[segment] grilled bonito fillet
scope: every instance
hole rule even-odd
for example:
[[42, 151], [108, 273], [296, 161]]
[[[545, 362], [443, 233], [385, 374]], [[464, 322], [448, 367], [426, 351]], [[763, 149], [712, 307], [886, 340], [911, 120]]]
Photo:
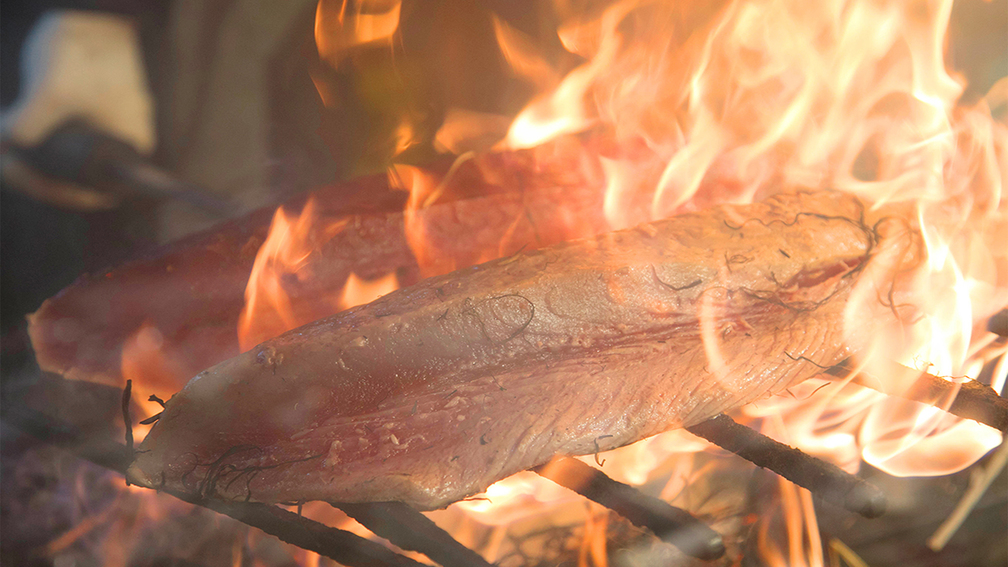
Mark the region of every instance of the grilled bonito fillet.
[[402, 501], [422, 509], [434, 509], [481, 491], [496, 480], [545, 462], [557, 453], [580, 455], [618, 447], [671, 428], [690, 425], [783, 389], [852, 354], [854, 347], [843, 339], [844, 302], [876, 243], [858, 200], [830, 192], [785, 194], [747, 206], [723, 206], [585, 240], [515, 255], [423, 281], [362, 306], [290, 331], [201, 373], [173, 398], [141, 446], [128, 475], [133, 483], [202, 493], [206, 496], [264, 501]]

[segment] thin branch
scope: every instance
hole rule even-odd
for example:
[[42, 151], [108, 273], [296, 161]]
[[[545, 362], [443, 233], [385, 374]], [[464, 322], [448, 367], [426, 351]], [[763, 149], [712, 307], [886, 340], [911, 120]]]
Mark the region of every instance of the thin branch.
[[479, 554], [463, 545], [423, 514], [407, 505], [399, 502], [380, 502], [376, 503], [336, 503], [332, 504], [376, 534], [402, 549], [420, 552], [444, 567], [490, 567], [489, 563]]
[[[854, 372], [853, 383], [890, 395], [895, 395], [909, 400], [932, 405], [953, 395], [954, 399], [946, 411], [954, 415], [994, 427], [1004, 433], [1008, 433], [1008, 399], [1001, 396], [990, 387], [972, 380], [955, 382], [893, 362], [889, 363], [883, 371], [887, 376], [881, 377], [868, 373], [857, 367], [848, 359], [826, 370], [827, 374], [843, 378]], [[915, 375], [915, 382], [911, 388], [904, 390], [893, 389], [889, 384], [906, 382], [896, 377], [905, 376], [909, 373]]]
[[612, 510], [636, 525], [648, 529], [660, 539], [675, 546], [690, 556], [707, 560], [717, 559], [724, 554], [725, 548], [720, 535], [688, 513], [659, 499], [648, 496], [630, 486], [611, 479], [601, 471], [591, 467], [578, 460], [567, 457], [556, 457], [549, 463], [533, 469], [538, 474], [587, 498]]
[[[134, 454], [134, 441], [132, 427], [132, 420], [130, 414], [130, 409], [132, 385], [132, 380], [127, 379], [125, 387], [123, 390], [121, 400], [121, 409], [125, 426], [125, 431], [126, 447], [130, 454]], [[129, 480], [127, 479], [127, 486], [129, 486]]]
[[776, 441], [748, 427], [738, 424], [723, 414], [685, 429], [759, 466], [770, 470], [826, 500], [840, 505], [867, 518], [874, 518], [884, 514], [886, 507], [886, 498], [880, 489], [855, 476], [850, 474], [835, 466], [787, 445]]

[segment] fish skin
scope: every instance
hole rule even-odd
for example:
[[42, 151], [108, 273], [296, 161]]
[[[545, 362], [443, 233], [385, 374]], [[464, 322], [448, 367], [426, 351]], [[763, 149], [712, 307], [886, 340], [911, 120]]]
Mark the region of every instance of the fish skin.
[[[466, 266], [523, 248], [535, 248], [603, 232], [602, 191], [566, 168], [563, 177], [535, 166], [528, 152], [488, 153], [461, 164], [450, 178], [443, 177], [451, 162], [432, 165], [426, 172], [447, 185], [436, 203], [412, 213], [412, 223], [424, 227], [425, 240], [436, 252], [437, 266], [420, 265], [411, 248], [403, 208], [408, 194], [390, 186], [388, 174], [358, 178], [293, 197], [282, 206], [290, 215], [303, 210], [307, 200], [312, 201], [319, 218], [309, 237], [317, 246], [299, 269], [311, 276], [297, 279], [284, 288], [291, 302], [292, 319], [303, 324], [335, 313], [337, 296], [351, 274], [368, 281], [394, 273], [402, 286], [418, 282], [422, 277]], [[276, 206], [268, 206], [150, 252], [117, 267], [83, 276], [41, 304], [28, 318], [28, 332], [39, 367], [68, 378], [92, 381], [120, 387], [126, 383], [122, 370], [124, 348], [142, 328], [154, 328], [162, 340], [160, 351], [176, 370], [171, 377], [180, 389], [192, 375], [242, 352], [235, 329], [246, 302], [245, 291], [257, 253], [269, 233]], [[336, 234], [327, 233], [328, 227], [344, 222]]]
[[161, 417], [142, 444], [127, 476], [132, 483], [201, 493], [209, 497], [277, 502], [318, 500], [358, 502], [398, 500], [421, 509], [436, 509], [481, 491], [498, 479], [546, 462], [555, 454], [587, 454], [618, 447], [672, 428], [688, 426], [786, 388], [847, 357], [857, 349], [843, 340], [844, 302], [875, 245], [875, 233], [865, 224], [863, 206], [855, 198], [832, 192], [785, 193], [756, 204], [718, 207], [584, 240], [518, 254], [423, 281], [367, 304], [288, 332], [201, 373], [169, 401]]

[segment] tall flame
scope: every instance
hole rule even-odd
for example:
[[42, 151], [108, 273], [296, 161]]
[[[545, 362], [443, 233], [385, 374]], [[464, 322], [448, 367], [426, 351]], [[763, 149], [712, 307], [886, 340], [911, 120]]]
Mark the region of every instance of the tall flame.
[[[1008, 304], [1007, 250], [1003, 245], [1008, 213], [1002, 194], [1005, 178], [1004, 125], [991, 120], [987, 105], [956, 106], [965, 84], [944, 67], [944, 46], [952, 2], [944, 0], [875, 2], [838, 0], [810, 4], [793, 0], [749, 0], [689, 4], [651, 0], [625, 0], [567, 22], [557, 31], [566, 49], [586, 60], [518, 114], [501, 146], [524, 149], [585, 132], [599, 132], [617, 149], [597, 158], [606, 179], [606, 214], [612, 228], [624, 227], [714, 202], [740, 202], [792, 187], [824, 187], [852, 193], [868, 203], [877, 217], [884, 210], [899, 211], [901, 221], [875, 227], [893, 238], [875, 255], [869, 276], [847, 309], [847, 333], [855, 344], [864, 320], [876, 312], [882, 287], [898, 280], [897, 296], [888, 297], [902, 322], [874, 340], [879, 362], [897, 362], [944, 376], [977, 375], [975, 330], [990, 315]], [[1001, 440], [994, 430], [907, 402], [887, 401], [849, 385], [842, 395], [830, 395], [830, 412], [840, 403], [867, 410], [856, 415], [859, 427], [809, 435], [810, 447], [822, 455], [830, 445], [851, 466], [855, 443], [867, 461], [894, 474], [943, 474], [970, 464]], [[794, 426], [816, 431], [822, 427], [792, 400], [785, 403]], [[513, 60], [514, 40], [500, 33], [504, 55]], [[956, 435], [966, 435], [973, 441], [951, 448]], [[530, 57], [523, 56], [516, 72], [527, 73]], [[708, 352], [717, 367], [716, 343]], [[912, 380], [891, 389], [910, 388]]]
[[[672, 0], [556, 1], [556, 13], [568, 16], [556, 32], [563, 47], [579, 64], [567, 73], [535, 50], [535, 42], [496, 17], [492, 26], [502, 54], [519, 78], [541, 91], [507, 126], [495, 114], [453, 109], [433, 140], [439, 150], [463, 154], [499, 134], [499, 149], [522, 150], [540, 160], [530, 170], [577, 170], [571, 176], [603, 191], [602, 208], [609, 229], [623, 228], [718, 203], [741, 203], [802, 186], [850, 192], [866, 203], [880, 241], [846, 308], [844, 329], [852, 344], [874, 345], [861, 370], [886, 381], [886, 392], [911, 389], [922, 370], [957, 382], [977, 378], [984, 367], [993, 367], [991, 386], [1002, 391], [1008, 375], [1007, 346], [995, 344], [983, 326], [988, 316], [1008, 306], [1008, 206], [1003, 190], [1008, 179], [1008, 126], [992, 119], [989, 106], [1006, 106], [1008, 81], [1002, 79], [986, 98], [967, 106], [960, 99], [966, 83], [945, 67], [945, 46], [951, 0], [725, 0], [686, 2]], [[862, 461], [897, 475], [937, 475], [967, 467], [1002, 440], [998, 431], [942, 413], [952, 399], [933, 400], [939, 409], [892, 398], [860, 386], [847, 380], [815, 379], [741, 409], [740, 418], [774, 437], [856, 472]], [[346, 219], [325, 219], [310, 201], [299, 214], [278, 210], [252, 270], [238, 333], [243, 350], [286, 330], [374, 298], [399, 286], [394, 273], [368, 282], [351, 273], [343, 286], [308, 304], [299, 300], [298, 287], [312, 280], [319, 249], [345, 228]], [[526, 529], [531, 514], [583, 525], [586, 536], [578, 551], [581, 564], [605, 565], [606, 516], [572, 494], [529, 472], [493, 484], [484, 495], [432, 515], [461, 541], [489, 540], [482, 552], [493, 561], [501, 556], [507, 531]], [[389, 173], [392, 184], [410, 192], [404, 219], [406, 238], [424, 275], [433, 275], [514, 252], [526, 244], [495, 233], [491, 243], [474, 234], [471, 253], [464, 259], [439, 251], [437, 215], [430, 212], [455, 170], [442, 177], [413, 166], [395, 165]], [[685, 492], [696, 456], [710, 445], [675, 430], [586, 460], [616, 479], [636, 485], [652, 484], [658, 471], [672, 476], [656, 484], [666, 500]], [[320, 0], [314, 34], [321, 58], [337, 66], [359, 47], [394, 43], [402, 10], [400, 0]], [[776, 565], [822, 565], [824, 560], [810, 494], [780, 480], [779, 519], [761, 522], [756, 531], [764, 561]], [[171, 374], [171, 359], [157, 357], [157, 330], [144, 328], [125, 346], [123, 375]], [[418, 129], [407, 119], [393, 133], [396, 156], [418, 143]], [[898, 320], [873, 337], [862, 337], [863, 323], [881, 310]], [[718, 367], [717, 334], [709, 331], [705, 346], [713, 369]], [[785, 535], [782, 541], [770, 537], [774, 525]], [[339, 102], [319, 88], [328, 106]], [[913, 370], [892, 373], [894, 362]]]
[[373, 280], [365, 281], [353, 273], [349, 274], [342, 288], [319, 292], [313, 289], [302, 297], [299, 291], [310, 286], [322, 255], [319, 250], [344, 229], [348, 220], [344, 217], [326, 218], [318, 213], [314, 199], [309, 201], [296, 217], [281, 208], [276, 211], [267, 237], [259, 249], [246, 288], [246, 301], [238, 322], [239, 345], [243, 351], [286, 331], [357, 305], [369, 302], [398, 288], [399, 284], [394, 272]]
[[[863, 370], [886, 379], [886, 392], [910, 389], [921, 372], [890, 373], [893, 362], [953, 380], [977, 378], [982, 367], [1002, 357], [991, 383], [999, 391], [1005, 387], [1004, 347], [993, 348], [983, 322], [1008, 304], [1008, 203], [1002, 196], [1008, 174], [1008, 127], [992, 119], [987, 103], [1003, 106], [1008, 88], [1003, 78], [980, 103], [962, 105], [965, 82], [945, 67], [945, 45], [952, 4], [950, 0], [830, 0], [810, 4], [794, 0], [743, 0], [687, 3], [658, 0], [622, 0], [598, 10], [582, 9], [557, 29], [564, 48], [584, 61], [558, 81], [515, 32], [498, 23], [496, 30], [502, 53], [520, 76], [547, 87], [515, 118], [499, 147], [510, 149], [537, 148], [566, 139], [603, 138], [604, 153], [584, 144], [589, 163], [606, 178], [605, 214], [611, 228], [621, 228], [719, 202], [745, 202], [797, 186], [827, 188], [851, 193], [866, 202], [882, 241], [846, 310], [845, 331], [852, 344], [874, 343]], [[744, 409], [743, 414], [768, 433], [855, 471], [862, 460], [896, 475], [937, 475], [963, 469], [1002, 441], [997, 430], [943, 413], [952, 398], [934, 400], [936, 408], [890, 398], [848, 382], [813, 381]], [[788, 527], [794, 549], [765, 551], [779, 556], [781, 564], [823, 564], [816, 529], [804, 536]], [[899, 320], [878, 336], [862, 337], [864, 321], [876, 316], [881, 305]], [[806, 495], [786, 491], [790, 521], [804, 514]], [[711, 341], [708, 355], [717, 367], [717, 344]], [[612, 464], [623, 463], [618, 455], [606, 455]]]
[[315, 21], [315, 41], [321, 58], [335, 65], [354, 48], [365, 45], [374, 44], [391, 43], [398, 29], [401, 10], [401, 0], [320, 0], [317, 6]]

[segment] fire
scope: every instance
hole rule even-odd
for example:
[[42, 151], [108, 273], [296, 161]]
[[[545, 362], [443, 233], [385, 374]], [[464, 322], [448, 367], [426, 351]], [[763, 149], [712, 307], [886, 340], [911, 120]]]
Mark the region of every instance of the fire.
[[[188, 370], [183, 364], [164, 349], [164, 338], [159, 329], [145, 322], [123, 346], [121, 369], [123, 380], [131, 380], [143, 393], [132, 397], [144, 414], [140, 419], [160, 413], [161, 405], [149, 397], [156, 396], [162, 400], [167, 400], [185, 384], [191, 376]], [[148, 427], [134, 423], [133, 436], [137, 439], [143, 439]]]
[[[875, 262], [878, 275], [848, 311], [851, 337], [878, 298], [882, 284], [899, 273], [901, 326], [888, 337], [877, 337], [890, 359], [942, 375], [962, 376], [972, 364], [970, 348], [978, 339], [973, 330], [1008, 301], [1002, 268], [1008, 256], [1000, 245], [1007, 213], [1001, 195], [1004, 178], [1003, 126], [991, 120], [987, 106], [957, 107], [964, 83], [944, 68], [944, 43], [952, 2], [826, 2], [813, 6], [786, 1], [743, 1], [705, 5], [650, 1], [614, 3], [596, 15], [578, 16], [557, 31], [566, 48], [587, 60], [518, 114], [501, 146], [509, 148], [535, 147], [564, 136], [599, 130], [624, 152], [599, 157], [607, 182], [607, 217], [614, 228], [631, 225], [708, 203], [746, 201], [784, 188], [816, 186], [851, 192], [872, 205], [872, 213], [889, 207], [908, 212], [905, 224], [879, 227], [893, 232], [889, 262]], [[871, 463], [884, 467], [888, 458], [869, 440], [886, 436], [872, 429], [881, 416], [898, 410], [891, 404], [871, 404], [874, 416], [859, 433]], [[915, 436], [923, 437], [948, 418], [930, 411], [913, 413]], [[978, 426], [969, 433], [983, 440], [959, 466], [964, 466], [991, 448], [996, 439], [990, 429]], [[648, 195], [649, 208], [634, 212], [627, 195]], [[920, 233], [921, 251], [911, 250], [899, 231]], [[512, 42], [503, 41], [502, 51], [513, 54]], [[949, 467], [939, 465], [931, 474], [947, 473]], [[717, 361], [716, 345], [711, 343], [712, 365]], [[929, 474], [927, 467], [914, 469], [913, 474]]]
[[315, 40], [321, 58], [335, 65], [355, 47], [371, 44], [391, 43], [398, 29], [401, 10], [401, 0], [320, 0], [317, 6], [315, 21]]
[[344, 229], [348, 219], [340, 217], [330, 219], [319, 213], [313, 200], [309, 200], [299, 215], [295, 216], [280, 208], [275, 214], [268, 235], [258, 251], [246, 289], [246, 303], [239, 320], [238, 333], [240, 345], [243, 351], [286, 331], [357, 305], [371, 301], [398, 288], [399, 284], [395, 272], [371, 280], [365, 280], [354, 273], [349, 273], [342, 289], [320, 290], [312, 288], [316, 270], [325, 268], [317, 263], [320, 257], [319, 251]]
[[[409, 197], [403, 214], [405, 238], [424, 277], [430, 277], [512, 254], [535, 243], [537, 227], [529, 219], [523, 206], [515, 206], [513, 210], [497, 210], [483, 212], [492, 222], [485, 222], [481, 219], [459, 219], [450, 206], [437, 209], [431, 206], [444, 200], [445, 194], [453, 185], [454, 178], [473, 155], [465, 154], [459, 158], [444, 175], [438, 175], [414, 166], [397, 164], [388, 171], [390, 187], [409, 192]], [[442, 224], [471, 224], [471, 234], [464, 246], [442, 234]], [[568, 234], [576, 234], [580, 231], [577, 227], [556, 226], [549, 229]], [[514, 238], [519, 231], [523, 236]]]
[[[328, 229], [319, 233], [315, 232], [317, 217], [313, 200], [309, 202], [299, 216], [290, 215], [281, 208], [275, 213], [269, 233], [257, 254], [246, 290], [246, 304], [240, 317], [238, 331], [241, 349], [245, 351], [263, 341], [311, 320], [296, 312], [289, 289], [308, 279], [311, 267], [308, 261], [316, 247], [343, 229], [343, 222], [337, 221], [328, 225]], [[340, 296], [334, 294], [327, 303], [335, 304]]]
[[780, 540], [771, 535], [771, 522], [762, 522], [757, 529], [757, 545], [766, 564], [793, 567], [812, 567], [824, 565], [822, 544], [820, 540], [811, 493], [794, 485], [782, 478], [778, 478], [777, 484], [781, 499], [785, 537], [788, 547], [786, 551], [781, 549]]
[[[464, 258], [440, 245], [432, 205], [441, 202], [452, 177], [487, 139], [497, 137], [498, 150], [529, 150], [540, 170], [569, 168], [577, 178], [600, 188], [607, 229], [618, 229], [719, 203], [742, 203], [795, 187], [827, 188], [850, 193], [864, 201], [879, 243], [846, 310], [845, 331], [852, 344], [873, 343], [873, 354], [860, 362], [865, 373], [883, 378], [890, 393], [911, 388], [923, 370], [956, 381], [976, 379], [984, 367], [993, 367], [991, 385], [1000, 392], [1008, 379], [1007, 349], [982, 328], [988, 316], [1008, 306], [1008, 204], [1003, 193], [1008, 174], [1008, 126], [991, 118], [990, 106], [1004, 106], [1008, 84], [1002, 79], [985, 100], [963, 104], [964, 80], [945, 68], [945, 45], [952, 4], [950, 0], [724, 0], [692, 3], [669, 0], [620, 0], [600, 8], [558, 1], [555, 10], [568, 17], [556, 32], [568, 56], [582, 62], [566, 73], [502, 20], [494, 19], [495, 40], [517, 76], [541, 90], [508, 126], [496, 115], [454, 108], [433, 138], [437, 149], [462, 155], [444, 177], [411, 165], [395, 164], [388, 173], [392, 185], [409, 192], [403, 228], [422, 275], [431, 276], [513, 253], [527, 243], [512, 240], [512, 230], [485, 242], [478, 232]], [[998, 431], [942, 412], [952, 399], [934, 400], [936, 408], [889, 397], [856, 384], [853, 378], [815, 379], [741, 409], [738, 417], [773, 437], [855, 472], [863, 461], [894, 475], [940, 475], [966, 468], [1002, 441]], [[349, 272], [341, 289], [310, 290], [322, 249], [347, 227], [346, 217], [326, 218], [310, 200], [299, 213], [278, 209], [250, 275], [237, 334], [243, 350], [300, 325], [369, 301], [400, 286], [395, 272], [367, 279]], [[566, 490], [527, 471], [500, 481], [479, 496], [430, 515], [465, 544], [482, 545], [482, 553], [493, 561], [507, 553], [506, 537], [545, 523], [583, 526], [580, 564], [605, 565], [606, 516]], [[696, 456], [711, 446], [683, 431], [673, 431], [583, 460], [618, 480], [639, 486], [659, 482], [658, 495], [669, 501], [686, 491]], [[402, 10], [399, 0], [319, 1], [314, 33], [321, 58], [337, 66], [354, 47], [394, 43]], [[823, 550], [810, 493], [780, 480], [780, 508], [756, 527], [763, 560], [772, 565], [824, 565]], [[165, 399], [178, 388], [178, 370], [160, 349], [158, 330], [145, 325], [124, 347], [123, 373]], [[701, 324], [710, 365], [720, 366], [712, 306]], [[404, 119], [394, 133], [395, 156], [418, 142], [414, 124]], [[860, 336], [865, 323], [881, 315], [897, 320], [877, 336]], [[342, 518], [326, 520], [368, 533]], [[892, 374], [894, 362], [916, 371]], [[569, 234], [590, 234], [592, 230], [574, 226]]]
[[444, 190], [444, 185], [433, 175], [419, 168], [400, 164], [389, 171], [390, 185], [410, 192], [404, 215], [404, 228], [408, 243], [424, 275], [431, 276], [449, 272], [457, 268], [453, 255], [440, 253], [436, 246], [428, 225], [423, 219], [423, 211], [439, 199]]
[[394, 272], [375, 280], [367, 281], [360, 278], [352, 272], [348, 278], [341, 295], [339, 305], [344, 309], [368, 303], [399, 288], [398, 278]]
[[555, 528], [581, 530], [581, 536], [571, 551], [576, 554], [581, 565], [603, 566], [607, 564], [605, 551], [608, 510], [583, 498], [534, 473], [526, 471], [501, 480], [488, 488], [485, 493], [450, 506], [445, 510], [427, 513], [431, 518], [463, 544], [478, 550], [490, 561], [508, 564], [507, 558], [514, 555], [542, 556], [542, 544], [535, 537], [547, 526]]
[[[1005, 126], [992, 120], [986, 102], [961, 105], [964, 81], [945, 67], [945, 36], [951, 12], [950, 0], [888, 1], [831, 0], [813, 5], [792, 0], [746, 0], [686, 3], [657, 0], [621, 0], [601, 6], [556, 2], [555, 13], [566, 18], [556, 32], [567, 54], [583, 61], [567, 73], [549, 63], [559, 59], [537, 51], [533, 41], [497, 17], [492, 23], [502, 55], [517, 76], [540, 92], [503, 132], [499, 116], [452, 108], [434, 139], [436, 148], [461, 155], [497, 135], [500, 150], [530, 149], [543, 166], [563, 161], [603, 189], [603, 213], [612, 230], [715, 204], [748, 202], [787, 188], [817, 187], [849, 192], [867, 203], [880, 241], [846, 313], [845, 329], [853, 345], [865, 342], [858, 331], [885, 306], [898, 321], [871, 340], [875, 354], [862, 362], [864, 371], [886, 379], [885, 390], [893, 394], [912, 387], [920, 373], [891, 373], [893, 363], [957, 380], [976, 378], [983, 366], [1001, 358], [991, 386], [1005, 387], [1004, 347], [994, 348], [981, 324], [1008, 303], [1005, 241], [1008, 213], [1002, 194], [1006, 173]], [[938, 475], [965, 468], [1000, 442], [997, 431], [920, 404], [897, 400], [853, 383], [848, 380], [812, 380], [742, 409], [741, 416], [766, 433], [855, 472], [863, 460], [894, 475]], [[446, 179], [412, 166], [396, 165], [389, 174], [393, 184], [411, 192], [404, 218], [407, 238], [424, 276], [442, 273], [471, 264], [439, 249], [436, 222], [424, 214], [445, 192]], [[516, 525], [531, 508], [546, 516], [575, 497], [560, 497], [540, 478], [524, 474], [494, 484], [481, 499], [455, 505], [447, 511], [490, 526]], [[692, 455], [709, 447], [682, 432], [672, 432], [599, 456], [608, 475], [640, 486], [660, 467], [689, 470]], [[765, 541], [761, 551], [769, 563], [821, 565], [824, 561], [809, 493], [781, 484], [786, 550]], [[701, 320], [711, 367], [719, 367], [718, 335]], [[505, 237], [498, 246], [480, 244], [470, 260], [477, 262], [505, 255]], [[988, 96], [991, 106], [1003, 105], [1004, 80]], [[662, 493], [669, 499], [683, 487], [670, 479]], [[947, 407], [952, 399], [934, 400], [936, 408]], [[704, 309], [708, 324], [716, 313]]]
[[[991, 386], [1000, 391], [1005, 386], [1004, 347], [994, 348], [982, 325], [989, 316], [1008, 305], [1008, 251], [1004, 248], [1008, 211], [1002, 192], [1008, 171], [1005, 125], [992, 120], [986, 101], [963, 106], [964, 81], [945, 68], [945, 44], [952, 3], [945, 0], [907, 2], [751, 0], [689, 4], [651, 0], [627, 0], [572, 15], [557, 31], [564, 48], [584, 61], [560, 79], [520, 34], [495, 20], [495, 30], [502, 53], [518, 75], [543, 90], [515, 119], [497, 147], [509, 149], [539, 148], [588, 136], [605, 140], [603, 153], [584, 144], [586, 169], [605, 178], [605, 214], [611, 228], [621, 228], [715, 203], [746, 202], [789, 187], [822, 187], [848, 192], [868, 203], [881, 243], [847, 312], [846, 331], [855, 345], [864, 341], [858, 333], [883, 304], [899, 321], [871, 340], [876, 347], [863, 370], [885, 377], [890, 393], [910, 388], [920, 374], [889, 375], [892, 362], [955, 380], [976, 378], [984, 365], [1002, 357]], [[862, 460], [895, 475], [939, 475], [965, 468], [1001, 442], [1001, 434], [988, 427], [950, 416], [939, 409], [890, 398], [849, 382], [813, 381], [742, 410], [755, 427], [855, 472]], [[782, 485], [791, 549], [776, 556], [779, 564], [823, 564], [822, 549], [808, 497]], [[648, 451], [643, 465], [627, 463], [645, 452], [630, 448], [605, 455], [608, 474], [629, 469], [632, 482], [642, 483], [656, 462], [674, 458], [675, 449]], [[719, 362], [715, 335], [705, 342], [712, 366]], [[1004, 79], [988, 98], [994, 106], [1001, 104]], [[934, 400], [937, 408], [947, 407], [952, 399]], [[661, 436], [638, 444], [652, 446]], [[765, 548], [768, 560], [778, 552]]]

